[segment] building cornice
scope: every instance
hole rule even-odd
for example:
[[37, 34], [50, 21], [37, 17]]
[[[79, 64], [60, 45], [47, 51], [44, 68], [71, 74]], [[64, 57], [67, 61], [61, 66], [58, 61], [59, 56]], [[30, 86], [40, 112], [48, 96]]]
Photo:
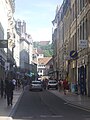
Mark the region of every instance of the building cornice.
[[15, 0], [9, 0], [12, 10], [13, 14], [15, 11]]

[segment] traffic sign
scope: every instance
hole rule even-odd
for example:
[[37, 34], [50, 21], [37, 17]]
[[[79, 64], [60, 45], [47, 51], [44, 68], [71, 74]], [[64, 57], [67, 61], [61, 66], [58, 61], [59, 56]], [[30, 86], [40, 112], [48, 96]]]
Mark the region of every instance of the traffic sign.
[[75, 59], [78, 55], [77, 51], [73, 50], [70, 52], [70, 57], [74, 59], [74, 57]]

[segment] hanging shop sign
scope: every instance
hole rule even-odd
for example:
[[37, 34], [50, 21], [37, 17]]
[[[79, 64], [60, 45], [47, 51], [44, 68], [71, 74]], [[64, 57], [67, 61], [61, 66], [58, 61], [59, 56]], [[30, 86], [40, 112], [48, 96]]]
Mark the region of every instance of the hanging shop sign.
[[73, 50], [70, 52], [70, 57], [73, 59], [75, 59], [78, 55], [77, 51]]
[[8, 40], [0, 40], [0, 48], [8, 48]]
[[87, 40], [79, 40], [79, 48], [83, 49], [86, 48], [87, 48]]

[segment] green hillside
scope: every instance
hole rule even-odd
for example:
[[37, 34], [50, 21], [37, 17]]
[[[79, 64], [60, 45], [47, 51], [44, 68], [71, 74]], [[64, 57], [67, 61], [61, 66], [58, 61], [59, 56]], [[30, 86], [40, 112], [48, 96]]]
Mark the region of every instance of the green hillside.
[[41, 45], [40, 42], [33, 42], [34, 49], [35, 48], [39, 48], [43, 50], [44, 57], [51, 57], [53, 55], [52, 44], [49, 43], [45, 45]]

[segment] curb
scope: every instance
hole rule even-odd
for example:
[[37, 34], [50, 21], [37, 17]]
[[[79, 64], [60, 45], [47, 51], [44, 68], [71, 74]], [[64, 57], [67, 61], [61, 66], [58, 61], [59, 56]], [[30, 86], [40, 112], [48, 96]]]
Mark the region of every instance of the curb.
[[80, 105], [77, 103], [75, 103], [62, 96], [58, 95], [61, 93], [57, 93], [50, 91], [52, 93], [66, 102], [67, 102], [67, 104], [77, 108], [82, 109], [86, 111], [90, 112], [90, 108]]
[[71, 101], [65, 98], [59, 97], [62, 99], [68, 103], [66, 104], [68, 104], [72, 106], [86, 111], [90, 112], [90, 108], [85, 107], [78, 104], [79, 103], [74, 103]]
[[9, 117], [13, 117], [14, 114], [18, 106], [23, 95], [24, 91], [23, 90], [19, 97], [16, 103], [15, 104], [15, 105], [9, 115]]

